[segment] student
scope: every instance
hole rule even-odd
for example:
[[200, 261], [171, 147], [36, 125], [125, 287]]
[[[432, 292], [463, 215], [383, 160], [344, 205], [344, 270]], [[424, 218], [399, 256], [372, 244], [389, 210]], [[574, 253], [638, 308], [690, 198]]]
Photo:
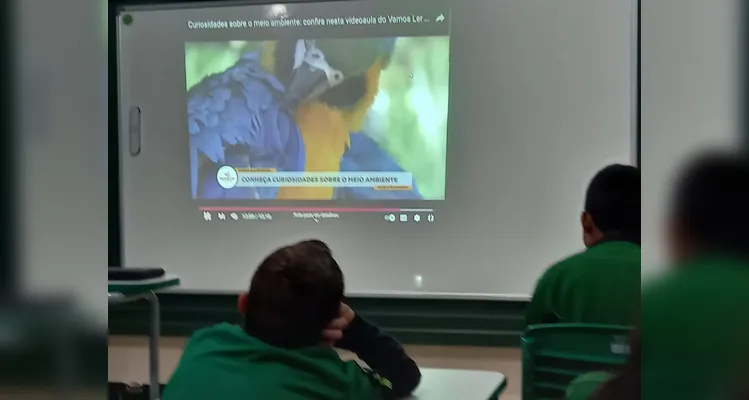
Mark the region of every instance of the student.
[[[238, 400], [255, 399], [261, 400], [360, 399], [396, 398], [408, 395], [417, 387], [421, 377], [418, 367], [397, 342], [357, 315], [344, 303], [344, 285], [342, 273], [328, 246], [319, 241], [311, 240], [277, 249], [262, 262], [253, 276], [248, 293], [240, 296], [240, 309], [245, 319], [244, 327], [225, 323], [200, 330], [189, 340], [178, 366], [164, 392], [163, 400], [204, 399]], [[362, 368], [354, 361], [343, 362], [331, 344], [356, 353], [372, 370]]]
[[686, 388], [681, 399], [714, 398], [722, 398], [716, 390], [734, 390], [736, 382], [746, 383], [749, 376], [749, 272], [749, 159], [741, 155], [726, 153], [714, 153], [701, 156], [690, 163], [681, 176], [672, 201], [669, 246], [673, 263], [665, 276], [644, 288], [642, 299], [642, 342], [643, 394], [661, 394], [675, 387]]
[[[592, 375], [581, 377], [569, 387], [570, 400], [584, 399], [603, 400], [628, 399], [663, 399], [695, 400], [702, 399], [746, 399], [746, 387], [749, 375], [749, 160], [739, 155], [717, 153], [705, 155], [692, 162], [680, 177], [671, 206], [671, 219], [668, 244], [673, 262], [669, 272], [643, 289], [640, 338], [632, 348], [641, 346], [642, 352], [639, 358], [635, 358], [614, 378], [592, 391], [584, 387]], [[637, 397], [633, 397], [630, 386], [621, 382], [638, 382]], [[588, 397], [581, 393], [587, 390], [592, 393]]]
[[585, 209], [581, 216], [583, 239], [586, 250], [559, 262], [547, 270], [538, 282], [526, 314], [526, 325], [557, 322], [596, 323], [622, 325], [632, 325], [639, 307], [641, 262], [640, 239], [640, 172], [636, 167], [621, 165], [610, 165], [597, 173], [590, 183], [585, 197]]

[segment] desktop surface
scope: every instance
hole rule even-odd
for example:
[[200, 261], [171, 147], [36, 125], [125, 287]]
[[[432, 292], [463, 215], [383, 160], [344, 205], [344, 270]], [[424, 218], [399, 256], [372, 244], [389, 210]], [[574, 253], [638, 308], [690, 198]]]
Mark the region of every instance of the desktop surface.
[[506, 384], [505, 376], [499, 372], [491, 371], [440, 369], [423, 368], [421, 384], [409, 399], [414, 400], [439, 400], [444, 399], [485, 400], [496, 399], [504, 388]]

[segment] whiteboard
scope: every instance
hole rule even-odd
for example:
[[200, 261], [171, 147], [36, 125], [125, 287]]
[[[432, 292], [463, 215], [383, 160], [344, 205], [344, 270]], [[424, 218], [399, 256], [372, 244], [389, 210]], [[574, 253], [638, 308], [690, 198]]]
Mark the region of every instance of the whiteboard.
[[[184, 291], [235, 292], [246, 289], [255, 266], [273, 249], [300, 239], [319, 238], [329, 243], [345, 275], [348, 296], [527, 299], [539, 275], [554, 262], [583, 249], [579, 221], [585, 188], [595, 172], [609, 163], [634, 163], [636, 158], [637, 55], [636, 2], [624, 0], [602, 2], [594, 0], [468, 0], [458, 3], [413, 0], [396, 2], [365, 1], [207, 7], [132, 8], [120, 14], [118, 32], [121, 171], [121, 212], [124, 267], [158, 265], [180, 276]], [[187, 50], [204, 43], [259, 42], [261, 47], [270, 41], [296, 39], [360, 38], [396, 36], [394, 61], [412, 36], [437, 38], [417, 43], [438, 46], [447, 38], [449, 56], [424, 57], [435, 68], [449, 68], [449, 79], [441, 84], [447, 96], [416, 97], [411, 90], [409, 107], [417, 120], [425, 103], [434, 103], [430, 120], [440, 120], [444, 130], [442, 186], [428, 184], [429, 169], [409, 172], [422, 191], [420, 200], [364, 199], [293, 200], [253, 199], [224, 201], [195, 198], [191, 178], [191, 148], [188, 103], [190, 82]], [[253, 29], [252, 21], [316, 16], [347, 15], [423, 14], [432, 23], [443, 14], [447, 29], [425, 28], [395, 24], [341, 27], [293, 27]], [[377, 136], [380, 119], [368, 117], [400, 99], [385, 90], [379, 92], [362, 128], [382, 149], [395, 138]], [[336, 219], [296, 218], [290, 210], [338, 210]], [[400, 155], [400, 165], [415, 164], [432, 142], [412, 147], [413, 156]], [[250, 29], [211, 28], [235, 20], [250, 21]], [[397, 65], [383, 70], [381, 81], [398, 82]], [[424, 72], [415, 66], [405, 83], [421, 80]], [[133, 129], [138, 130], [137, 152], [133, 152]], [[259, 220], [261, 214], [272, 214], [273, 220]], [[226, 209], [225, 220], [218, 220], [218, 211]], [[386, 135], [402, 127], [391, 125]], [[232, 206], [240, 217], [232, 221]], [[208, 208], [212, 221], [204, 220]]]

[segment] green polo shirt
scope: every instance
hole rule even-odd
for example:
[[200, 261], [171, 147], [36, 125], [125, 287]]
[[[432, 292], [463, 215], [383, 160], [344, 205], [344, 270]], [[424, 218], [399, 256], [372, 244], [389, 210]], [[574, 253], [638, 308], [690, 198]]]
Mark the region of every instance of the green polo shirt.
[[625, 241], [607, 241], [599, 244], [559, 262], [547, 270], [539, 280], [531, 301], [526, 312], [526, 325], [554, 322], [577, 323], [594, 323], [629, 326], [634, 325], [640, 305], [641, 249], [639, 245]]
[[730, 388], [737, 379], [745, 383], [749, 372], [749, 261], [717, 256], [702, 256], [678, 265], [661, 278], [643, 289], [642, 304], [642, 355], [643, 399], [655, 399], [667, 395], [678, 395], [680, 400], [707, 398], [722, 398], [723, 390]]
[[377, 400], [381, 398], [388, 384], [371, 372], [367, 372], [353, 361], [343, 361], [332, 347], [317, 346], [291, 350], [272, 346], [250, 336], [240, 326], [223, 323], [197, 331], [188, 342], [180, 361], [163, 394], [163, 400], [215, 399], [225, 400], [266, 399], [300, 400], [319, 399], [350, 399]]

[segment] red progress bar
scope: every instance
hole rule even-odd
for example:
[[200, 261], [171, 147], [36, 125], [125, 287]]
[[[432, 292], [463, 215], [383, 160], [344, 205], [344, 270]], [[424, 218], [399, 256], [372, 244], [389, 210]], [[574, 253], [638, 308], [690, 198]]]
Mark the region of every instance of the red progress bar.
[[199, 207], [200, 211], [219, 212], [302, 212], [324, 212], [355, 213], [365, 213], [400, 212], [401, 208], [337, 208], [315, 207], [236, 207], [214, 206], [207, 206], [203, 207]]

